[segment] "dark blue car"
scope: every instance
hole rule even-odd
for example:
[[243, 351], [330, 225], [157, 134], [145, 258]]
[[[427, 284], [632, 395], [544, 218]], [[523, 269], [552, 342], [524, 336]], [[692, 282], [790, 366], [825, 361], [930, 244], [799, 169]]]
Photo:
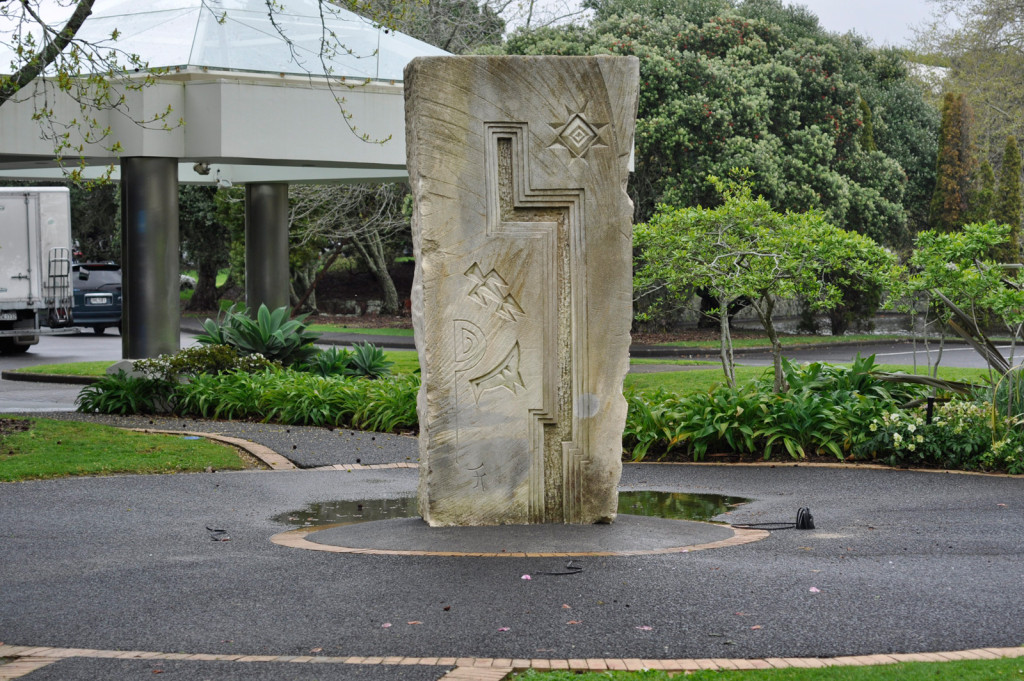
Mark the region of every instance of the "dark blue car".
[[77, 263], [72, 266], [72, 281], [74, 292], [72, 316], [74, 325], [91, 327], [96, 334], [102, 334], [107, 327], [116, 327], [120, 333], [122, 317], [122, 290], [121, 269], [118, 264], [109, 263]]

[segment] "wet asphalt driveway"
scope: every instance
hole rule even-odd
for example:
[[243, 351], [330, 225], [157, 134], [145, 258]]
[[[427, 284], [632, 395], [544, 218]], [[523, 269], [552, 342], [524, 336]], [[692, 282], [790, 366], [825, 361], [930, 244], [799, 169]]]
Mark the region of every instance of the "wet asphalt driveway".
[[[626, 465], [622, 488], [721, 493], [754, 500], [720, 519], [738, 523], [792, 520], [798, 506], [811, 507], [818, 530], [780, 531], [757, 543], [690, 553], [580, 559], [581, 573], [544, 576], [565, 567], [560, 558], [469, 558], [335, 554], [275, 546], [270, 537], [289, 528], [273, 518], [322, 501], [394, 498], [416, 494], [416, 470], [251, 472], [68, 479], [0, 485], [0, 641], [10, 645], [262, 655], [327, 655], [526, 658], [724, 658], [811, 657], [1012, 646], [1024, 644], [1024, 599], [1019, 597], [1024, 568], [1024, 479], [887, 470], [786, 467]], [[29, 678], [94, 679], [115, 662], [74, 659], [38, 671]], [[438, 678], [446, 671], [439, 667], [389, 676], [385, 667], [325, 670], [318, 678]], [[407, 461], [411, 448], [374, 443], [369, 463]], [[308, 433], [310, 452], [322, 447], [315, 438], [343, 438], [339, 433]], [[212, 541], [208, 527], [225, 530], [231, 541]], [[300, 432], [273, 433], [279, 446]], [[271, 436], [246, 425], [254, 442]], [[201, 668], [193, 665], [182, 677], [197, 678]], [[224, 679], [243, 672], [222, 667]]]

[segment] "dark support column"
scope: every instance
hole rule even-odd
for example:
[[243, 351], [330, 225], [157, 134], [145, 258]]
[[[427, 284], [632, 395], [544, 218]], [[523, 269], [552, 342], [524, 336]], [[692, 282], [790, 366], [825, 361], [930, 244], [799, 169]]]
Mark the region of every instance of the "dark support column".
[[123, 290], [122, 353], [124, 359], [146, 358], [178, 352], [180, 342], [180, 298], [178, 186], [176, 158], [127, 157], [121, 159], [121, 207]]
[[272, 310], [289, 304], [288, 215], [288, 184], [247, 184], [245, 199], [245, 270], [246, 304], [253, 315], [262, 303]]

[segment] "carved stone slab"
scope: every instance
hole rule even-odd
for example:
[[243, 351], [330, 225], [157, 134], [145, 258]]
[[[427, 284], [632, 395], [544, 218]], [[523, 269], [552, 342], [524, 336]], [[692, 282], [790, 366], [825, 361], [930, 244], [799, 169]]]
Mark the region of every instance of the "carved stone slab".
[[632, 292], [632, 204], [625, 192], [637, 109], [639, 70], [635, 57], [434, 57], [414, 59], [405, 70], [408, 168], [415, 202], [413, 232], [416, 266], [412, 310], [423, 383], [418, 402], [420, 429], [420, 512], [431, 525], [472, 525], [609, 522], [615, 517], [626, 406], [620, 389], [627, 370]]

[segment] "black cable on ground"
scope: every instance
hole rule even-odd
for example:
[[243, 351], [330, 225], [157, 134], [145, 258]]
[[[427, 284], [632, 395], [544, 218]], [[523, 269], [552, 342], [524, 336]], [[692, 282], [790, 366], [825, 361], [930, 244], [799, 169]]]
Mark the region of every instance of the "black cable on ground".
[[757, 529], [771, 531], [789, 529], [799, 529], [804, 530], [815, 529], [813, 518], [808, 507], [801, 507], [797, 512], [796, 521], [792, 523], [777, 522], [763, 523], [742, 523], [732, 524], [729, 526], [741, 529]]

